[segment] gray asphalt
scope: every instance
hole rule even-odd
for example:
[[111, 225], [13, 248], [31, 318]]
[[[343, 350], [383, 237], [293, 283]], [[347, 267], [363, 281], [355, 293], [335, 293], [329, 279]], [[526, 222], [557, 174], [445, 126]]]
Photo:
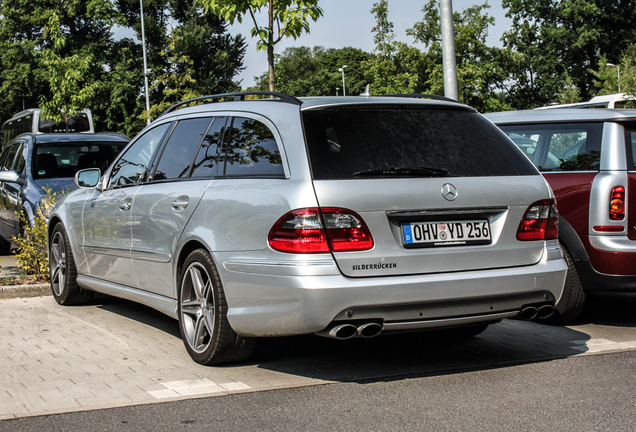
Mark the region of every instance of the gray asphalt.
[[313, 431], [568, 431], [636, 431], [636, 416], [634, 411], [636, 351], [579, 357], [468, 372], [450, 373], [334, 384], [187, 400], [175, 402], [0, 421], [0, 431], [32, 431], [53, 430], [76, 431]]

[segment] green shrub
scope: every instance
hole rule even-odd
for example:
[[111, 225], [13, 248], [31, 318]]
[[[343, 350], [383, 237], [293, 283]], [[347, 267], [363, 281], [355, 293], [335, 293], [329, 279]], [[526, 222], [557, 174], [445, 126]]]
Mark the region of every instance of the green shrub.
[[48, 218], [52, 210], [57, 199], [64, 195], [64, 192], [58, 193], [53, 193], [51, 188], [45, 188], [46, 194], [42, 199], [34, 218], [33, 226], [29, 221], [27, 216], [24, 212], [20, 212], [18, 216], [20, 221], [20, 225], [23, 229], [19, 236], [13, 239], [19, 246], [15, 253], [18, 263], [26, 275], [31, 275], [35, 280], [45, 282], [50, 280], [48, 256], [47, 252], [48, 246], [47, 242]]

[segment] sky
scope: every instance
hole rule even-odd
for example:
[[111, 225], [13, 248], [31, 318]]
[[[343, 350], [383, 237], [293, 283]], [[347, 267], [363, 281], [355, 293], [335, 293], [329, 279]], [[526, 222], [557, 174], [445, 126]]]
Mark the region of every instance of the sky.
[[[310, 33], [301, 35], [298, 39], [286, 38], [275, 46], [275, 53], [281, 53], [285, 48], [303, 46], [332, 48], [355, 47], [371, 53], [374, 48], [372, 29], [375, 25], [375, 17], [370, 11], [377, 0], [320, 0], [319, 5], [323, 10], [323, 16], [315, 22], [310, 22]], [[245, 17], [242, 24], [236, 22], [228, 27], [230, 34], [243, 34], [248, 44], [244, 60], [245, 70], [236, 78], [244, 88], [254, 85], [254, 77], [259, 76], [267, 70], [267, 57], [265, 51], [256, 51], [256, 39], [250, 37], [250, 30], [254, 26], [250, 17]], [[422, 9], [427, 0], [388, 0], [389, 19], [394, 25], [396, 39], [424, 50], [423, 44], [415, 44], [412, 37], [406, 35], [406, 31], [423, 18]], [[500, 39], [503, 33], [510, 29], [512, 21], [505, 17], [505, 12], [501, 5], [501, 0], [489, 0], [490, 7], [486, 12], [495, 19], [495, 25], [490, 28], [487, 43], [491, 46], [502, 46]], [[473, 5], [483, 4], [486, 0], [453, 0], [453, 12], [459, 12]], [[263, 16], [258, 21], [261, 26], [265, 21]]]

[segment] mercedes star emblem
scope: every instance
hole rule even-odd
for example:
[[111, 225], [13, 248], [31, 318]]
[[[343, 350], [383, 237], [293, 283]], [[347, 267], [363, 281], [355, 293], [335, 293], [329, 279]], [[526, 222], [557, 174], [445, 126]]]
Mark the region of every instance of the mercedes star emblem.
[[449, 201], [453, 201], [457, 198], [458, 194], [457, 190], [455, 186], [449, 183], [447, 183], [442, 186], [442, 190], [441, 191], [444, 198]]

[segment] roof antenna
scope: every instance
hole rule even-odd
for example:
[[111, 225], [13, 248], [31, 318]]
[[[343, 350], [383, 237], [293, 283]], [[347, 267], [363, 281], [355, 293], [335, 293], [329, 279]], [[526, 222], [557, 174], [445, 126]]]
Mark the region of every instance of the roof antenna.
[[362, 96], [367, 97], [371, 96], [369, 90], [370, 86], [371, 85], [367, 84], [365, 90], [365, 92], [359, 95]]

